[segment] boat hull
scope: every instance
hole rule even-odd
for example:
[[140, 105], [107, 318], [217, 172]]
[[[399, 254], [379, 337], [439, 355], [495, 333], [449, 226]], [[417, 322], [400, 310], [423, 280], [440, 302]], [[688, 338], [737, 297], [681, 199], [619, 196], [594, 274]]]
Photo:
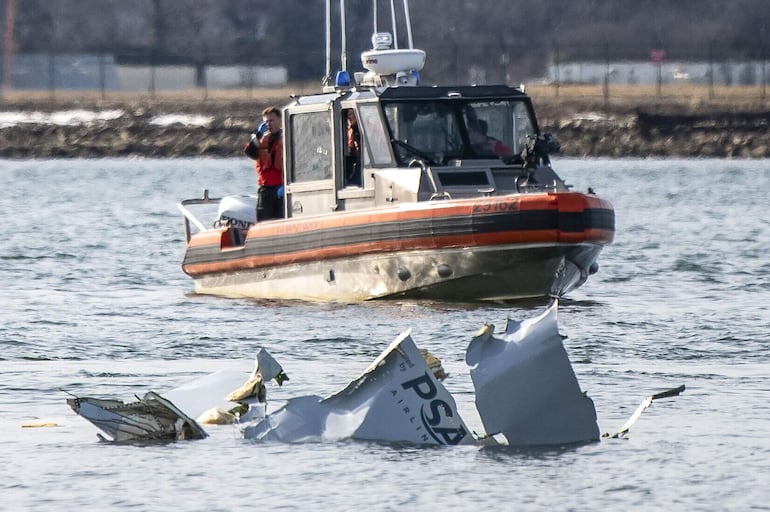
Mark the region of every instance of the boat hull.
[[603, 246], [611, 241], [614, 233], [614, 215], [610, 204], [594, 196], [572, 193], [551, 193], [528, 196], [495, 197], [412, 205], [379, 211], [338, 213], [306, 220], [290, 219], [259, 224], [250, 230], [243, 246], [234, 247], [223, 241], [228, 238], [228, 230], [208, 230], [191, 238], [183, 269], [194, 278], [196, 293], [235, 297], [351, 302], [385, 298], [422, 298], [438, 300], [510, 300], [562, 295], [579, 286], [597, 269], [596, 261]]
[[600, 246], [590, 244], [518, 247], [507, 246], [481, 249], [455, 249], [368, 256], [206, 275], [195, 279], [196, 293], [235, 297], [355, 302], [383, 298], [413, 298], [460, 301], [467, 300], [510, 300], [563, 295], [585, 282], [600, 251]]

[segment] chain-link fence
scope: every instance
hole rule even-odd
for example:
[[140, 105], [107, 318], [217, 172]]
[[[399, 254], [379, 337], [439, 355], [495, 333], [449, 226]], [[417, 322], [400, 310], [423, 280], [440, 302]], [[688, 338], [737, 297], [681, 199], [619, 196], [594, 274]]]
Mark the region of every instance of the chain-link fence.
[[[655, 99], [697, 97], [705, 99], [740, 98], [766, 101], [768, 76], [767, 52], [763, 44], [728, 51], [713, 44], [702, 47], [666, 47], [646, 48], [603, 45], [537, 48], [528, 48], [517, 45], [459, 45], [448, 43], [427, 50], [428, 56], [422, 75], [422, 83], [471, 84], [505, 83], [512, 85], [524, 84], [545, 94], [556, 96], [568, 95], [609, 100], [616, 98], [639, 97]], [[239, 55], [198, 52], [193, 55], [180, 55], [102, 51], [78, 54], [56, 52], [53, 48], [45, 54], [2, 54], [3, 95], [35, 93], [54, 97], [75, 91], [106, 97], [110, 95], [165, 95], [181, 93], [205, 99], [211, 96], [238, 95], [250, 98], [265, 88], [283, 88], [300, 83], [305, 91], [320, 83], [325, 72], [323, 51], [292, 48], [283, 50], [263, 62], [251, 51]], [[360, 61], [350, 58], [350, 70], [361, 70]]]

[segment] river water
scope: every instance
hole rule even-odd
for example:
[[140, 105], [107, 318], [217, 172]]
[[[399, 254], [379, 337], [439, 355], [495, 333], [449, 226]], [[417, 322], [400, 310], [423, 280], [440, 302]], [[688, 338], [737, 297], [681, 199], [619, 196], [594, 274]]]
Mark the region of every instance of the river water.
[[[250, 370], [257, 347], [264, 346], [281, 362], [291, 380], [282, 387], [268, 386], [268, 397], [278, 401], [295, 395], [333, 393], [359, 374], [402, 330], [411, 327], [416, 344], [441, 356], [450, 375], [446, 382], [468, 424], [479, 430], [464, 352], [471, 337], [485, 322], [503, 327], [507, 318], [523, 319], [541, 312], [544, 305], [379, 302], [344, 306], [323, 304], [237, 300], [193, 295], [191, 281], [179, 270], [184, 248], [182, 222], [175, 203], [209, 188], [214, 196], [253, 190], [255, 178], [249, 162], [238, 159], [1, 161], [0, 352], [0, 510], [50, 511], [57, 510], [337, 510], [765, 510], [770, 507], [770, 169], [769, 161], [689, 160], [556, 160], [556, 170], [579, 191], [591, 187], [616, 205], [617, 240], [602, 253], [599, 273], [560, 303], [559, 328], [582, 388], [594, 399], [601, 432], [617, 430], [646, 395], [685, 383], [681, 397], [654, 402], [627, 436], [582, 446], [541, 450], [418, 447], [355, 441], [287, 445], [242, 440], [234, 427], [208, 427], [211, 437], [201, 441], [141, 446], [98, 443], [95, 428], [67, 407], [68, 393], [129, 399], [151, 390], [163, 392], [203, 374], [226, 367]], [[57, 426], [23, 428], [41, 422]]]

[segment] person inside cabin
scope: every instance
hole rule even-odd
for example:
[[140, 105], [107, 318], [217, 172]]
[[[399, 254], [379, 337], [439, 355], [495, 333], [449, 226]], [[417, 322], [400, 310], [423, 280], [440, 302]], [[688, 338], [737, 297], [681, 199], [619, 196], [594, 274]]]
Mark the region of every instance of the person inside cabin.
[[351, 108], [345, 110], [345, 118], [347, 125], [347, 142], [345, 152], [345, 185], [361, 186], [361, 136], [355, 109]]
[[283, 193], [284, 189], [283, 180], [282, 127], [281, 111], [275, 107], [268, 107], [262, 111], [262, 123], [245, 146], [244, 151], [250, 158], [254, 159], [258, 181], [257, 208], [257, 220], [259, 221], [283, 217]]
[[513, 150], [501, 141], [488, 135], [488, 124], [484, 119], [479, 119], [474, 122], [469, 124], [469, 138], [474, 151], [480, 156], [488, 156], [492, 155], [499, 156], [507, 156], [513, 154]]

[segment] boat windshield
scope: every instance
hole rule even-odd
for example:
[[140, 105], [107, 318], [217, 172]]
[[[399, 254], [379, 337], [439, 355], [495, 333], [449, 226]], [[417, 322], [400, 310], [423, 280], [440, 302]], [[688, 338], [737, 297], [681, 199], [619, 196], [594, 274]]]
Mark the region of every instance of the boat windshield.
[[385, 103], [383, 107], [394, 151], [401, 165], [407, 165], [415, 159], [431, 164], [445, 165], [449, 160], [462, 158], [483, 159], [510, 159], [519, 155], [525, 146], [528, 136], [537, 135], [526, 103], [515, 99], [506, 100], [460, 101], [455, 100], [397, 101]]

